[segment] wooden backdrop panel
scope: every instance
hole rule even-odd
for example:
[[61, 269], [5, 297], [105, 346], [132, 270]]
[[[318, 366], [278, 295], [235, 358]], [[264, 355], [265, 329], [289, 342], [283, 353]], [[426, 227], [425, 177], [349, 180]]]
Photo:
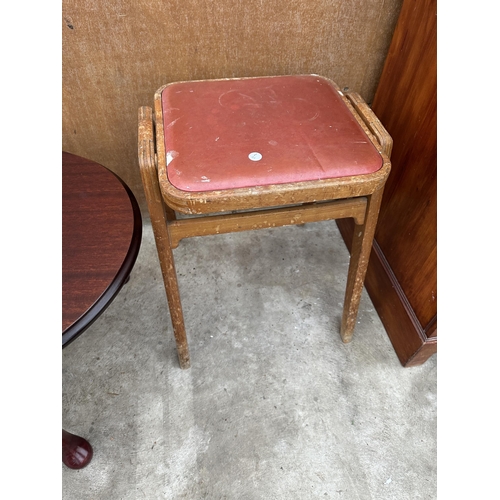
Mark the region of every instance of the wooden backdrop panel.
[[374, 110], [393, 138], [392, 170], [387, 182], [375, 237], [422, 326], [428, 325], [437, 314], [437, 33], [437, 0], [406, 0], [399, 21], [387, 58], [385, 70], [380, 80], [380, 85], [373, 102]]
[[62, 144], [64, 150], [93, 160], [106, 166], [119, 175], [131, 188], [145, 212], [145, 206], [136, 153], [138, 106], [152, 105], [154, 92], [161, 86], [172, 81], [213, 78], [316, 73], [330, 78], [340, 85], [358, 91], [369, 103], [373, 98], [403, 0], [318, 0], [305, 2], [301, 0], [223, 0], [203, 2], [199, 0], [170, 1], [162, 0], [63, 0], [63, 74]]

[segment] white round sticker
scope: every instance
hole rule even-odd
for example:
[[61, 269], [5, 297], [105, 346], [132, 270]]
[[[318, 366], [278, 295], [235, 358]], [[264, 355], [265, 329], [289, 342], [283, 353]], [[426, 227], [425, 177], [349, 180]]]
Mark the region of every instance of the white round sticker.
[[260, 161], [262, 158], [262, 154], [261, 154], [258, 152], [253, 152], [248, 155], [248, 156], [250, 160], [255, 161]]

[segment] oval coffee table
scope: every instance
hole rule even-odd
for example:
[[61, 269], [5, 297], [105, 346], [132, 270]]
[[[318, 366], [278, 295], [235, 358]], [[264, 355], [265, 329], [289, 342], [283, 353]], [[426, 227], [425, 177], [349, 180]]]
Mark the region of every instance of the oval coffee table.
[[[138, 204], [133, 194], [126, 184], [108, 169], [97, 163], [63, 151], [62, 156], [62, 347], [69, 345], [93, 323], [112, 301], [129, 277], [139, 251], [142, 235], [142, 220]], [[93, 454], [92, 446], [83, 438], [62, 429], [62, 462], [71, 469], [80, 469], [89, 463]]]

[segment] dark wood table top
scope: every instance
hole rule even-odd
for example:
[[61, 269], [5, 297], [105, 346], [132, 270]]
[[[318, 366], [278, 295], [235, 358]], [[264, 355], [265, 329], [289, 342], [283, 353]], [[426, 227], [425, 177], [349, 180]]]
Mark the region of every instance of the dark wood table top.
[[128, 278], [138, 255], [142, 236], [142, 219], [136, 199], [128, 187], [111, 171], [99, 164], [75, 155], [63, 152], [62, 157], [62, 342], [64, 347], [86, 330], [109, 305]]

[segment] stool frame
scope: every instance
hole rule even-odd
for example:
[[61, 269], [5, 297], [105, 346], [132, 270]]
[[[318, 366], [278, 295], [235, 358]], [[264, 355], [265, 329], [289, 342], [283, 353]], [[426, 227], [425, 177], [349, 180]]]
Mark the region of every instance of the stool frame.
[[[356, 320], [385, 183], [391, 168], [390, 157], [392, 149], [392, 139], [378, 119], [359, 94], [352, 92], [342, 93], [336, 84], [330, 81], [384, 160], [382, 166], [376, 173], [311, 181], [202, 192], [188, 192], [177, 189], [169, 181], [167, 175], [161, 97], [165, 85], [156, 92], [154, 100], [154, 113], [150, 106], [139, 107], [138, 148], [139, 166], [154, 235], [169, 307], [180, 367], [185, 369], [190, 367], [190, 357], [174, 260], [173, 251], [183, 238], [210, 235], [352, 217], [355, 224], [340, 333], [342, 341], [346, 343], [351, 341]], [[201, 216], [177, 219], [176, 212]]]

